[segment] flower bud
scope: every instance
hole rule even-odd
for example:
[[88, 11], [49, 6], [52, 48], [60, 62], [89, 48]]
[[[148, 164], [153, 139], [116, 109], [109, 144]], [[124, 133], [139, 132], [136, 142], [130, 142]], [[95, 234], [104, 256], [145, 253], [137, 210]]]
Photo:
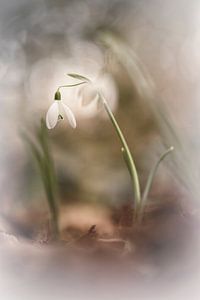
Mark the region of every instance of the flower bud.
[[61, 100], [61, 94], [59, 90], [57, 90], [54, 97], [54, 100]]

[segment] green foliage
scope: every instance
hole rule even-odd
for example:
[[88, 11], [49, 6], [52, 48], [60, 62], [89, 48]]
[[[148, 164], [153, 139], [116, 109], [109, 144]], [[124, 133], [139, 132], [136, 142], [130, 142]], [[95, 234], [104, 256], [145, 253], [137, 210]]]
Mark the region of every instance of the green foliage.
[[153, 167], [149, 174], [144, 191], [142, 196], [140, 208], [140, 220], [142, 219], [143, 215], [143, 211], [146, 204], [151, 187], [157, 171], [160, 164], [165, 158], [167, 156], [174, 150], [174, 146], [173, 148], [172, 146], [164, 152], [159, 158], [158, 160]]
[[36, 142], [33, 142], [31, 138], [27, 134], [23, 134], [24, 139], [26, 140], [37, 163], [43, 185], [46, 195], [48, 203], [50, 213], [51, 217], [51, 221], [53, 234], [55, 238], [59, 236], [58, 219], [58, 209], [56, 199], [56, 177], [53, 162], [50, 151], [48, 137], [48, 131], [45, 122], [42, 118], [40, 128], [37, 129], [35, 134], [36, 138]]

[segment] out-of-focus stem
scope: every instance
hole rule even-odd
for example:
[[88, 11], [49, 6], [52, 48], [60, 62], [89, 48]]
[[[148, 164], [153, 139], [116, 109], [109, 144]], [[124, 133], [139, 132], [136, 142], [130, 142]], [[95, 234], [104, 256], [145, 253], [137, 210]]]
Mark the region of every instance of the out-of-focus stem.
[[146, 185], [142, 196], [140, 209], [139, 216], [140, 221], [142, 220], [143, 216], [143, 211], [146, 204], [149, 193], [150, 190], [152, 185], [153, 181], [154, 178], [158, 168], [160, 164], [165, 158], [168, 155], [174, 150], [174, 147], [172, 146], [164, 152], [160, 157], [150, 172], [149, 176], [148, 177]]

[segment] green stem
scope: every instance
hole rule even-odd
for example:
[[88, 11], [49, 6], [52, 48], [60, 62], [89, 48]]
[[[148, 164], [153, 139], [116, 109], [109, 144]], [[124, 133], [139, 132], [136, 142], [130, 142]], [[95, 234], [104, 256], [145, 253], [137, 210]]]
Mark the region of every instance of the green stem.
[[57, 91], [58, 91], [62, 88], [68, 87], [72, 87], [79, 86], [83, 84], [88, 83], [87, 81], [84, 81], [79, 83], [68, 85], [63, 85], [58, 87]]
[[108, 115], [113, 125], [120, 140], [122, 144], [123, 148], [122, 152], [126, 155], [125, 161], [126, 161], [128, 169], [129, 170], [133, 185], [136, 205], [136, 213], [140, 205], [141, 199], [140, 185], [137, 170], [134, 161], [126, 141], [124, 136], [112, 112], [105, 98], [101, 95], [98, 95], [102, 98], [103, 104]]

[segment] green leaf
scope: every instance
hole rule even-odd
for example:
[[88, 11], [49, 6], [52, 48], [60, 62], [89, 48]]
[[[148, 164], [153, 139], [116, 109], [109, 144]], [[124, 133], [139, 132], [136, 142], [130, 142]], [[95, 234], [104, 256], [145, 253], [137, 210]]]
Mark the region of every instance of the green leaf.
[[174, 150], [174, 147], [172, 146], [166, 150], [160, 157], [153, 167], [148, 177], [147, 181], [142, 198], [141, 209], [142, 210], [143, 210], [147, 200], [152, 184], [155, 177], [156, 172], [160, 164], [165, 158], [168, 155]]
[[33, 142], [29, 136], [25, 133], [23, 133], [23, 137], [29, 146], [34, 157], [38, 165], [39, 170], [41, 178], [48, 202], [51, 215], [52, 227], [55, 236], [58, 236], [58, 209], [56, 199], [56, 178], [54, 166], [49, 147], [48, 138], [48, 131], [45, 124], [45, 122], [42, 118], [40, 128], [36, 132], [36, 143]]

